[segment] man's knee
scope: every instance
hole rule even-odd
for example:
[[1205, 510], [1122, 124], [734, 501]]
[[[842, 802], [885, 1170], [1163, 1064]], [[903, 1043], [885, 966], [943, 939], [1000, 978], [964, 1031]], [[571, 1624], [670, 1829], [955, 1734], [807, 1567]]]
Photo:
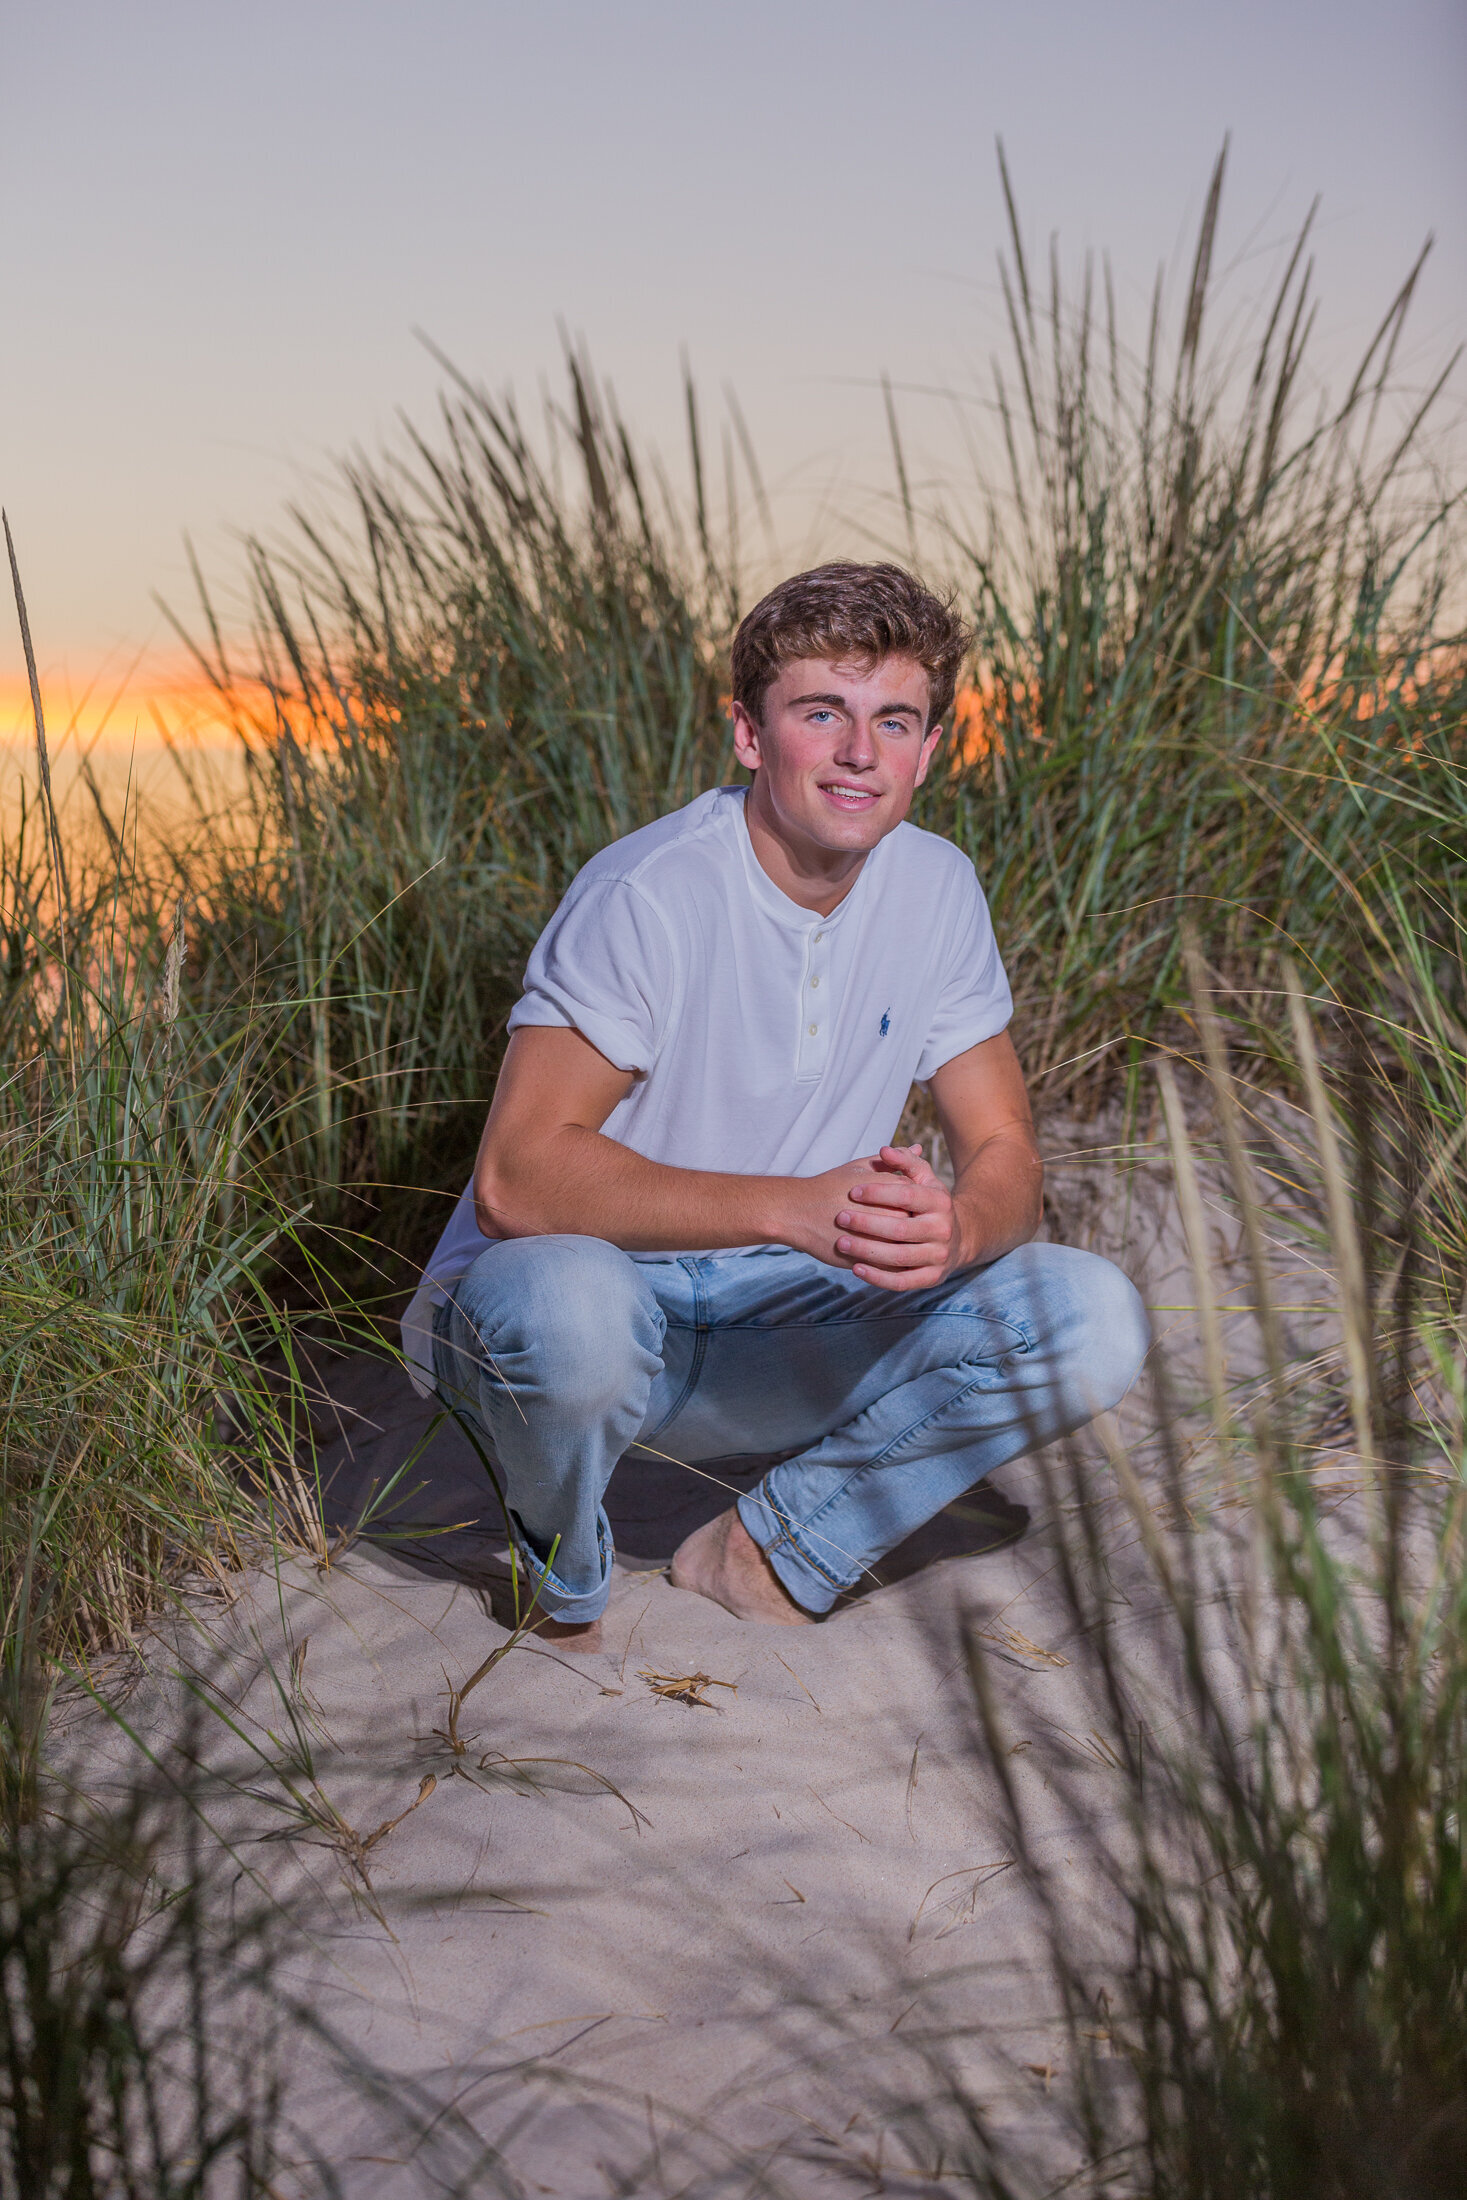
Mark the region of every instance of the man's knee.
[[532, 1391], [563, 1411], [590, 1416], [616, 1407], [630, 1390], [652, 1379], [660, 1363], [664, 1321], [653, 1294], [629, 1256], [604, 1240], [574, 1236], [545, 1236], [502, 1241], [487, 1248], [452, 1291], [460, 1318], [491, 1377], [497, 1374], [519, 1392]]
[[1091, 1415], [1118, 1406], [1139, 1375], [1151, 1343], [1150, 1322], [1141, 1296], [1129, 1278], [1114, 1264], [1097, 1255], [1074, 1248], [1052, 1248], [1065, 1255], [1063, 1305], [1058, 1309], [1052, 1344], [1066, 1362], [1066, 1387], [1077, 1393]]
[[1029, 1357], [1035, 1379], [1054, 1384], [1071, 1427], [1119, 1403], [1138, 1375], [1150, 1345], [1150, 1327], [1142, 1299], [1128, 1278], [1105, 1258], [1077, 1248], [1044, 1243], [1020, 1247], [984, 1275], [992, 1310], [1014, 1322], [1028, 1338], [1028, 1351], [1016, 1359], [1016, 1372]]

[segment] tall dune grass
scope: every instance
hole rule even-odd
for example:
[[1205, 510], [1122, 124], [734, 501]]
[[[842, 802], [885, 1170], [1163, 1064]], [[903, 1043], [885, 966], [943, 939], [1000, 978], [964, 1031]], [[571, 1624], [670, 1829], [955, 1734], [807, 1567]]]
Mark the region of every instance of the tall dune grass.
[[[1460, 504], [1422, 445], [1448, 369], [1405, 403], [1391, 381], [1422, 262], [1409, 272], [1341, 400], [1304, 399], [1312, 278], [1306, 222], [1269, 301], [1252, 358], [1234, 351], [1226, 327], [1207, 348], [1223, 161], [1213, 175], [1175, 345], [1165, 345], [1158, 287], [1143, 360], [1128, 370], [1106, 272], [1103, 313], [1090, 284], [1067, 302], [1054, 260], [1044, 295], [1032, 281], [1016, 217], [1004, 279], [1014, 367], [994, 378], [1006, 465], [980, 516], [948, 522], [978, 619], [971, 765], [929, 797], [928, 816], [968, 845], [987, 883], [1019, 984], [1021, 1029], [1030, 1071], [1053, 1091], [1134, 1069], [1150, 1040], [1187, 1043], [1182, 935], [1198, 936], [1237, 1043], [1264, 1051], [1287, 1077], [1293, 1049], [1279, 1011], [1282, 957], [1304, 965], [1337, 1053], [1347, 1000], [1368, 1025], [1372, 1074], [1448, 1129], [1461, 1109], [1464, 1068], [1464, 877], [1467, 873], [1467, 638], [1462, 627]], [[1460, 1267], [1467, 1236], [1450, 1169], [1434, 1185], [1447, 1262]]]
[[[1169, 335], [1158, 298], [1142, 359], [1129, 363], [1110, 299], [1034, 283], [1016, 220], [1007, 285], [1013, 363], [996, 379], [997, 463], [966, 518], [952, 505], [926, 516], [933, 570], [974, 614], [978, 635], [962, 733], [922, 796], [919, 818], [974, 853], [1018, 984], [1020, 1043], [1045, 1094], [1132, 1076], [1148, 1043], [1186, 1039], [1178, 945], [1183, 917], [1195, 928], [1240, 1042], [1290, 1062], [1276, 1007], [1278, 951], [1290, 948], [1329, 1005], [1348, 987], [1374, 1024], [1380, 1072], [1437, 1116], [1456, 1108], [1462, 1085], [1463, 725], [1467, 656], [1449, 583], [1460, 539], [1454, 502], [1429, 465], [1432, 390], [1404, 401], [1393, 380], [1419, 267], [1406, 280], [1343, 398], [1306, 400], [1312, 276], [1305, 224], [1248, 357], [1213, 319], [1222, 163], [1212, 182], [1179, 326]], [[197, 649], [254, 761], [249, 828], [184, 868], [198, 914], [195, 984], [216, 1019], [244, 1001], [313, 999], [269, 1064], [274, 1177], [293, 1198], [387, 1185], [455, 1182], [481, 1115], [526, 949], [571, 874], [593, 850], [729, 774], [722, 665], [740, 602], [735, 545], [714, 545], [692, 393], [694, 511], [684, 518], [577, 357], [551, 454], [540, 456], [513, 408], [455, 376], [438, 427], [378, 461], [352, 460], [327, 518], [298, 512], [285, 544], [249, 550], [255, 642], [236, 662], [209, 611]]]
[[256, 654], [241, 679], [217, 635], [200, 652], [254, 765], [248, 835], [182, 866], [198, 911], [196, 958], [200, 1010], [226, 1022], [243, 1002], [312, 999], [269, 1066], [277, 1132], [271, 1172], [294, 1196], [431, 1169], [446, 1126], [451, 1180], [486, 1103], [502, 1029], [529, 946], [571, 875], [598, 846], [690, 799], [725, 769], [729, 745], [720, 704], [721, 646], [738, 605], [700, 510], [686, 535], [663, 485], [643, 473], [626, 432], [573, 358], [565, 432], [587, 486], [584, 506], [536, 456], [513, 410], [461, 382], [444, 401], [439, 446], [414, 435], [405, 454], [346, 468], [336, 534], [301, 514], [289, 555], [251, 548]]
[[284, 1933], [265, 1903], [240, 1900], [239, 1872], [182, 1792], [143, 1758], [105, 1794], [85, 1791], [49, 1764], [48, 1705], [34, 1644], [16, 1638], [0, 1668], [0, 2196], [12, 2200], [198, 2200], [267, 2193], [292, 2160], [309, 2173], [295, 2190], [339, 2191], [330, 2169], [283, 2113], [281, 2011], [274, 1976]]
[[[5, 944], [1, 1073], [10, 1394], [30, 1398], [6, 1470], [37, 1497], [52, 1549], [93, 1550], [68, 1507], [135, 1500], [107, 1459], [145, 1458], [174, 1515], [119, 1514], [114, 1554], [197, 1548], [190, 1520], [223, 1517], [227, 1485], [204, 1405], [246, 1346], [248, 1293], [291, 1216], [420, 1252], [476, 1138], [528, 945], [586, 856], [729, 773], [723, 655], [741, 603], [736, 542], [714, 540], [695, 396], [688, 394], [695, 500], [685, 514], [577, 357], [549, 447], [531, 437], [512, 406], [453, 376], [436, 435], [346, 467], [327, 515], [297, 513], [283, 546], [249, 548], [254, 640], [228, 647], [206, 597], [197, 647], [248, 758], [245, 799], [145, 861], [114, 821], [109, 868], [61, 847], [51, 808], [24, 821], [3, 855]], [[1467, 1076], [1465, 648], [1451, 615], [1452, 500], [1415, 465], [1430, 402], [1402, 402], [1392, 383], [1414, 270], [1341, 401], [1307, 411], [1308, 231], [1287, 263], [1251, 359], [1212, 327], [1219, 165], [1177, 330], [1154, 312], [1144, 357], [1130, 367], [1108, 302], [1038, 293], [1015, 221], [1008, 290], [1013, 362], [995, 390], [1004, 473], [970, 522], [945, 512], [948, 574], [978, 625], [963, 739], [923, 791], [921, 820], [968, 846], [988, 887], [1020, 1002], [1017, 1037], [1042, 1097], [1134, 1079], [1149, 1047], [1194, 1048], [1178, 952], [1184, 918], [1198, 938], [1230, 1046], [1296, 1076], [1277, 978], [1283, 948], [1295, 955], [1323, 1017], [1327, 1073], [1349, 1046], [1383, 1096], [1368, 1166], [1400, 1175], [1423, 1125], [1455, 1135]], [[1447, 1158], [1416, 1191], [1439, 1289], [1456, 1294], [1467, 1257], [1461, 1170]], [[100, 1545], [75, 1640], [128, 1603]], [[13, 1529], [9, 1581], [29, 1579]]]
[[260, 1537], [257, 1499], [290, 1446], [291, 1388], [262, 1372], [272, 1313], [258, 1292], [263, 1266], [289, 1233], [292, 1219], [258, 1171], [255, 1087], [267, 1028], [257, 1019], [214, 1031], [189, 1002], [186, 902], [170, 900], [127, 863], [120, 835], [100, 868], [79, 848], [65, 849], [50, 794], [45, 731], [36, 695], [41, 804], [0, 847], [0, 947], [6, 978], [0, 1013], [0, 1555], [0, 1636], [84, 1667], [134, 1644], [138, 1629], [185, 1574], [234, 1564]]
[[[1036, 1898], [1050, 1953], [1064, 2071], [1022, 2146], [1000, 2138], [971, 2102], [956, 2149], [978, 2190], [1001, 2200], [1053, 2191], [1061, 2160], [1069, 2193], [1167, 2200], [1443, 2200], [1467, 2186], [1467, 1593], [1462, 1561], [1467, 1336], [1462, 1317], [1417, 1294], [1411, 1262], [1379, 1256], [1410, 1245], [1413, 1218], [1346, 1169], [1302, 995], [1292, 994], [1290, 1024], [1312, 1098], [1317, 1197], [1328, 1215], [1341, 1321], [1338, 1377], [1350, 1407], [1336, 1443], [1322, 1448], [1287, 1363], [1265, 1257], [1266, 1220], [1247, 1156], [1246, 1098], [1222, 1064], [1221, 1034], [1211, 1030], [1212, 1099], [1251, 1258], [1251, 1292], [1269, 1376], [1244, 1411], [1224, 1386], [1205, 1399], [1206, 1433], [1181, 1418], [1161, 1371], [1159, 1474], [1110, 1437], [1111, 1477], [1070, 1462], [1047, 1472], [1065, 1606], [1086, 1652], [1090, 1717], [1104, 1779], [1053, 1731], [1016, 1770], [986, 1665], [972, 1646], [985, 1759], [1000, 1775], [1002, 1825]], [[1164, 1087], [1179, 1184], [1191, 1178], [1191, 1134], [1172, 1086]], [[1059, 1799], [1063, 1841], [1035, 1839], [1033, 1805], [1041, 1780]], [[1199, 1305], [1208, 1306], [1206, 1229], [1195, 1228]], [[1370, 1148], [1371, 1125], [1354, 1122], [1354, 1150]], [[1420, 1152], [1414, 1174], [1426, 1178], [1440, 1154]]]

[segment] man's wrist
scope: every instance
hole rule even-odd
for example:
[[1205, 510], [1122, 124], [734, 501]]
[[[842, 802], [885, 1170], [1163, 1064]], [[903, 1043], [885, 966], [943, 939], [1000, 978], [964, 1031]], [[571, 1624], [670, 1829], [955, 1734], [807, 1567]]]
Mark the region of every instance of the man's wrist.
[[795, 1180], [780, 1177], [750, 1179], [749, 1242], [768, 1245], [788, 1245], [792, 1244], [791, 1190]]
[[717, 1195], [719, 1238], [726, 1246], [780, 1243], [781, 1211], [778, 1195], [780, 1180], [753, 1176], [729, 1175], [718, 1178], [719, 1191]]
[[977, 1264], [984, 1254], [983, 1237], [983, 1219], [973, 1195], [955, 1191], [953, 1195], [954, 1241], [949, 1267], [949, 1273]]

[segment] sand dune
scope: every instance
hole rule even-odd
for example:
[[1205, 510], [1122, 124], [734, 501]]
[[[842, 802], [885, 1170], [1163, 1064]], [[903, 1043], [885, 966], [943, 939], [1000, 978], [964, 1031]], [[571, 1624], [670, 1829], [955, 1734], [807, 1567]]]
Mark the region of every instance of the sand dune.
[[[507, 1635], [504, 1551], [469, 1448], [451, 1427], [438, 1431], [364, 1539], [324, 1571], [303, 1558], [246, 1578], [231, 1610], [204, 1609], [171, 1648], [228, 1693], [238, 1734], [220, 1726], [208, 1747], [217, 1813], [299, 1925], [289, 1975], [319, 2014], [393, 2085], [370, 2099], [303, 2051], [297, 2093], [355, 2197], [418, 2190], [397, 2116], [452, 2103], [432, 2143], [463, 2151], [474, 2131], [499, 2150], [504, 2187], [586, 2200], [599, 2193], [920, 2192], [948, 2189], [963, 2143], [954, 2090], [992, 2099], [1000, 2125], [1034, 2115], [1063, 2054], [1034, 1906], [1006, 1844], [995, 1778], [974, 1718], [964, 1631], [979, 1634], [1040, 1844], [1059, 1870], [1084, 1847], [1045, 1770], [1059, 1747], [1076, 1766], [1093, 1828], [1119, 1807], [1116, 1778], [1091, 1740], [1098, 1718], [1093, 1661], [1069, 1632], [1037, 1464], [1022, 1461], [893, 1556], [883, 1579], [808, 1631], [751, 1627], [671, 1585], [657, 1568], [686, 1528], [727, 1502], [723, 1489], [657, 1461], [622, 1463], [610, 1501], [621, 1557], [600, 1656], [574, 1658], [526, 1640], [463, 1703], [458, 1756], [445, 1738], [449, 1695]], [[1180, 1383], [1191, 1381], [1190, 1282], [1165, 1167], [1153, 1157], [1119, 1170], [1104, 1127], [1069, 1132], [1052, 1181], [1066, 1232], [1125, 1255], [1146, 1286]], [[429, 1419], [395, 1367], [321, 1358], [322, 1416], [336, 1423], [321, 1459], [337, 1524], [350, 1520], [421, 1439]], [[1302, 1361], [1327, 1327], [1327, 1280], [1281, 1238], [1279, 1269]], [[1129, 1625], [1165, 1720], [1169, 1678], [1154, 1597], [1137, 1596]], [[134, 1719], [162, 1738], [180, 1700], [161, 1666], [137, 1697]], [[325, 1798], [337, 1821], [256, 1846], [291, 1818], [287, 1785]], [[1145, 1473], [1150, 1403], [1143, 1385], [1121, 1417]], [[314, 1788], [293, 1770], [287, 1698], [310, 1734]], [[1142, 1576], [1117, 1507], [1113, 1543], [1118, 1594]], [[1231, 1221], [1217, 1199], [1219, 1277], [1238, 1283]], [[707, 1706], [659, 1693], [658, 1683], [697, 1675]], [[1232, 1315], [1235, 1373], [1246, 1378], [1252, 1342]], [[1110, 1486], [1102, 1446], [1086, 1451], [1097, 1492]], [[406, 1812], [364, 1855], [349, 1841]], [[467, 1522], [425, 1539], [406, 1531]]]

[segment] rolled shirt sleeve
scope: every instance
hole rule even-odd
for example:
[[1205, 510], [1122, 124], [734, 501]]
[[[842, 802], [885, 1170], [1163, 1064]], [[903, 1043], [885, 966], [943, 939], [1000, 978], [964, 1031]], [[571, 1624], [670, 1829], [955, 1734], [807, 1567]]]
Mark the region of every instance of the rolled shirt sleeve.
[[612, 878], [574, 884], [534, 948], [526, 970], [524, 992], [509, 1019], [509, 1032], [526, 1027], [572, 1028], [580, 1032], [615, 1068], [645, 1076], [657, 1060], [675, 1000], [675, 961], [663, 918], [642, 893], [628, 881]]

